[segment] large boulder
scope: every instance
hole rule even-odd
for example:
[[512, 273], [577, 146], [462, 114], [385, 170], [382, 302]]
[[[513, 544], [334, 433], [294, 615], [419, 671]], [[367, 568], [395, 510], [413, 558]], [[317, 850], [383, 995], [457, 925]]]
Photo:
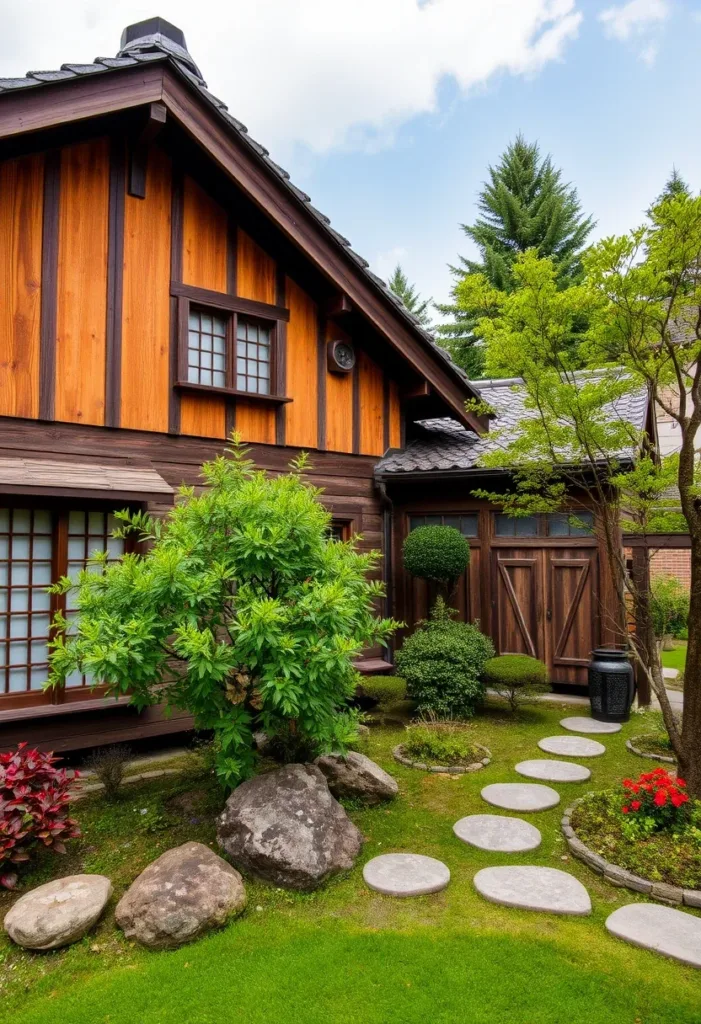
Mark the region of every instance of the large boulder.
[[217, 837], [226, 854], [240, 867], [279, 886], [300, 890], [313, 890], [332, 875], [351, 868], [362, 846], [363, 836], [330, 792], [323, 774], [315, 765], [292, 764], [242, 783], [231, 795], [219, 819]]
[[222, 926], [229, 919], [242, 911], [246, 903], [246, 893], [240, 874], [204, 844], [189, 842], [165, 852], [140, 874], [117, 905], [114, 919], [128, 938], [154, 949], [175, 948], [196, 938], [211, 928]]
[[20, 897], [5, 916], [4, 928], [12, 940], [25, 948], [37, 950], [48, 950], [64, 946], [79, 940], [90, 930], [100, 917], [112, 893], [112, 884], [106, 876], [98, 875], [78, 874], [64, 877], [42, 885]]
[[394, 798], [398, 792], [398, 785], [394, 778], [364, 754], [357, 752], [349, 752], [345, 755], [337, 754], [329, 754], [318, 757], [314, 763], [318, 766], [326, 778], [330, 790], [335, 797], [339, 798], [357, 799], [368, 805], [373, 805]]

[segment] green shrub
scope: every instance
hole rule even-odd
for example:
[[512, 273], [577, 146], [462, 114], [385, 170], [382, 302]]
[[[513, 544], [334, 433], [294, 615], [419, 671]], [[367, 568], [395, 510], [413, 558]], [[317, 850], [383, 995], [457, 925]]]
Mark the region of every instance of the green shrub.
[[687, 624], [689, 609], [689, 592], [677, 577], [660, 575], [652, 578], [651, 583], [651, 608], [656, 636], [660, 639], [670, 635], [680, 639], [688, 637]]
[[132, 756], [130, 748], [124, 745], [114, 745], [109, 747], [94, 750], [85, 760], [84, 766], [87, 770], [92, 771], [104, 787], [104, 796], [109, 801], [117, 800], [123, 782], [125, 770]]
[[495, 690], [499, 696], [507, 700], [512, 710], [516, 711], [521, 706], [532, 702], [540, 694], [548, 691], [548, 671], [546, 665], [537, 659], [524, 655], [504, 655], [490, 658], [485, 664], [483, 670], [483, 680], [485, 685]]
[[360, 687], [362, 695], [376, 702], [379, 715], [383, 718], [407, 698], [407, 681], [400, 677], [388, 675], [362, 677]]
[[449, 583], [458, 579], [468, 566], [470, 559], [470, 551], [468, 542], [458, 530], [452, 527], [436, 525], [419, 527], [410, 532], [404, 542], [403, 551], [405, 568], [413, 576], [429, 580]]
[[457, 766], [468, 765], [480, 759], [483, 755], [477, 748], [465, 728], [448, 722], [430, 724], [421, 722], [407, 728], [407, 738], [402, 745], [405, 753], [410, 759], [434, 765]]
[[358, 680], [353, 661], [364, 648], [384, 643], [397, 624], [375, 615], [383, 584], [373, 579], [381, 555], [328, 540], [329, 514], [320, 501], [320, 491], [305, 481], [306, 455], [292, 462], [290, 472], [273, 477], [256, 470], [237, 438], [225, 454], [204, 465], [202, 493], [183, 487], [176, 505], [161, 522], [141, 512], [117, 512], [121, 534], [135, 534], [148, 543], [144, 553], [127, 554], [114, 564], [107, 564], [107, 554], [97, 555], [75, 581], [62, 580], [52, 588], [55, 594], [74, 590], [79, 616], [67, 634], [65, 619], [57, 614], [51, 659], [53, 686], [78, 670], [105, 684], [109, 695], [128, 695], [138, 708], [161, 702], [191, 712], [198, 730], [214, 732], [218, 777], [231, 786], [250, 774], [255, 763], [253, 733], [262, 730], [285, 752], [294, 748], [314, 751], [343, 750], [356, 734], [358, 714], [348, 706]]
[[485, 694], [480, 677], [485, 661], [495, 653], [490, 640], [481, 633], [477, 625], [453, 621], [456, 611], [448, 608], [440, 597], [436, 602], [429, 620], [421, 623], [415, 633], [406, 639], [396, 658], [396, 668], [407, 680], [408, 693], [417, 703], [418, 710], [423, 713], [432, 713], [439, 717], [454, 719], [470, 717]]

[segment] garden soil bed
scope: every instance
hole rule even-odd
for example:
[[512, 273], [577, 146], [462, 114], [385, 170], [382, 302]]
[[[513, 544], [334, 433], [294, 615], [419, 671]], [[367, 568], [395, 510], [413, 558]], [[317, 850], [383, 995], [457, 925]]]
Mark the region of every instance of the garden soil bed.
[[662, 743], [655, 734], [643, 734], [643, 735], [632, 737], [626, 741], [626, 745], [627, 749], [638, 756], [655, 760], [671, 764], [676, 764], [676, 759], [672, 754], [670, 748]]
[[630, 841], [616, 831], [613, 821], [607, 818], [604, 806], [597, 807], [596, 802], [581, 798], [566, 810], [561, 822], [562, 830], [571, 853], [612, 884], [646, 894], [653, 899], [666, 904], [701, 908], [701, 844], [695, 844], [690, 840], [680, 842], [671, 836], [658, 833], [646, 840]]
[[434, 773], [460, 774], [474, 772], [488, 765], [491, 761], [491, 752], [485, 747], [475, 742], [474, 749], [483, 756], [469, 763], [454, 765], [434, 765], [412, 759], [407, 755], [403, 743], [393, 747], [393, 757], [404, 766]]

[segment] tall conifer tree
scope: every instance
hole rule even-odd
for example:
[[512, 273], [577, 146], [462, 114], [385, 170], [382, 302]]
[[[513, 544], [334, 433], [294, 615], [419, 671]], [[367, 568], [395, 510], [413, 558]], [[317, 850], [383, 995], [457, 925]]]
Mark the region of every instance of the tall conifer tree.
[[[457, 283], [472, 274], [483, 274], [493, 286], [508, 293], [514, 289], [513, 265], [518, 255], [533, 247], [541, 257], [551, 257], [555, 263], [559, 287], [578, 282], [582, 274], [581, 257], [594, 223], [592, 218], [583, 216], [576, 188], [562, 180], [562, 172], [554, 166], [550, 156], [541, 159], [538, 143], [529, 143], [520, 135], [507, 148], [496, 165], [489, 167], [489, 178], [480, 192], [478, 202], [479, 216], [473, 225], [461, 225], [464, 232], [477, 246], [480, 256], [478, 261], [459, 256], [459, 266], [450, 266]], [[474, 332], [476, 318], [475, 312], [461, 304], [453, 287], [451, 303], [436, 306], [450, 321], [436, 327], [450, 349], [454, 359], [472, 376], [480, 376], [483, 360], [479, 339]]]
[[388, 283], [390, 290], [401, 299], [404, 305], [419, 321], [425, 327], [430, 329], [431, 319], [429, 308], [432, 303], [432, 299], [423, 300], [414, 285], [410, 284], [400, 264], [397, 264], [393, 274]]

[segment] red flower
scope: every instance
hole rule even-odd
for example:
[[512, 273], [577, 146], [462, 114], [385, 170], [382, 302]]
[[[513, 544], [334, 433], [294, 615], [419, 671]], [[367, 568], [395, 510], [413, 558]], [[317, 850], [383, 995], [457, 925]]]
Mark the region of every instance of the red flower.
[[627, 805], [623, 805], [621, 809], [623, 814], [628, 814], [630, 810], [629, 806]]
[[631, 801], [630, 807], [635, 811], [639, 810], [641, 806], [641, 802], [638, 800], [633, 800], [635, 801]]
[[674, 807], [677, 808], [688, 802], [689, 798], [686, 794], [677, 792], [673, 792], [671, 795], [671, 801]]
[[654, 797], [654, 804], [659, 807], [665, 806], [667, 802], [667, 792], [663, 789], [658, 789]]

